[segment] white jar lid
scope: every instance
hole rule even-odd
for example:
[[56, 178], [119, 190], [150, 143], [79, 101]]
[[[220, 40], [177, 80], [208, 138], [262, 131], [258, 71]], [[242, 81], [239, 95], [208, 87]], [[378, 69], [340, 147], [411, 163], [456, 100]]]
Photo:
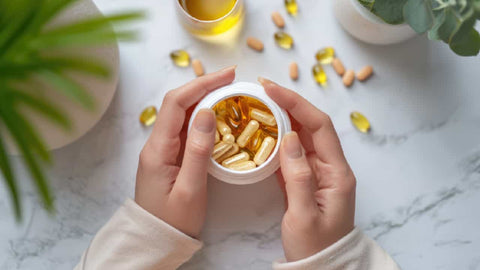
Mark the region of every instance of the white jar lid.
[[278, 133], [277, 143], [272, 153], [266, 162], [254, 169], [246, 171], [235, 171], [224, 167], [219, 164], [211, 157], [208, 171], [211, 175], [220, 180], [228, 183], [242, 185], [255, 183], [263, 180], [274, 173], [280, 167], [279, 156], [279, 149], [280, 143], [284, 135], [291, 131], [291, 124], [287, 112], [278, 106], [265, 92], [262, 86], [253, 83], [243, 82], [236, 82], [218, 89], [205, 96], [198, 104], [192, 114], [189, 124], [189, 131], [193, 120], [200, 109], [209, 108], [213, 108], [219, 101], [236, 96], [246, 96], [256, 98], [267, 106], [271, 111], [277, 121]]

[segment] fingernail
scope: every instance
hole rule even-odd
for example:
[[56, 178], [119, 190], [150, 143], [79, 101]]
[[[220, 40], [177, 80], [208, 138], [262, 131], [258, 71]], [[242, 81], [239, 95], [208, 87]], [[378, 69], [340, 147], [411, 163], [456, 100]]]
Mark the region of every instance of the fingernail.
[[289, 132], [284, 136], [282, 144], [283, 144], [284, 150], [288, 158], [295, 159], [297, 159], [303, 156], [303, 152], [302, 147], [300, 141], [296, 132]]
[[260, 76], [257, 79], [259, 83], [263, 85], [266, 84], [275, 84], [274, 82], [270, 80]]
[[197, 130], [203, 133], [209, 133], [213, 131], [215, 127], [215, 119], [213, 111], [210, 109], [201, 109], [197, 114], [194, 121], [193, 125], [195, 130]]
[[227, 67], [220, 70], [220, 72], [226, 72], [231, 70], [235, 70], [237, 67], [237, 65], [233, 65], [228, 67]]

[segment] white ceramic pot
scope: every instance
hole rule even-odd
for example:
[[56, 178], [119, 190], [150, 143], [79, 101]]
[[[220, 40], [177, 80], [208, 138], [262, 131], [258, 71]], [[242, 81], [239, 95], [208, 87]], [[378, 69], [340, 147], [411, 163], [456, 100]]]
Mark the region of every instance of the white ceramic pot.
[[[101, 118], [107, 109], [112, 100], [116, 90], [117, 86], [119, 70], [119, 52], [117, 44], [111, 44], [103, 46], [97, 46], [93, 48], [78, 49], [75, 52], [104, 63], [111, 70], [111, 77], [107, 79], [98, 78], [87, 75], [71, 74], [75, 81], [81, 84], [88, 93], [94, 98], [96, 106], [95, 110], [91, 111], [85, 110], [82, 106], [61, 94], [57, 91], [47, 87], [37, 90], [42, 91], [42, 95], [64, 111], [72, 123], [72, 131], [66, 131], [43, 117], [32, 111], [27, 111], [27, 116], [46, 143], [47, 148], [51, 150], [59, 148], [71, 143], [78, 139], [94, 126]], [[58, 16], [52, 23], [52, 25], [63, 24], [93, 16], [103, 16], [92, 0], [80, 0], [75, 3]], [[7, 145], [8, 151], [12, 154], [18, 154], [19, 152], [12, 140], [7, 136]]]
[[392, 44], [402, 42], [415, 36], [416, 32], [410, 28], [408, 24], [394, 25], [387, 24], [364, 7], [356, 0], [333, 0], [334, 14], [339, 22], [346, 31], [356, 38], [367, 43], [382, 45]]

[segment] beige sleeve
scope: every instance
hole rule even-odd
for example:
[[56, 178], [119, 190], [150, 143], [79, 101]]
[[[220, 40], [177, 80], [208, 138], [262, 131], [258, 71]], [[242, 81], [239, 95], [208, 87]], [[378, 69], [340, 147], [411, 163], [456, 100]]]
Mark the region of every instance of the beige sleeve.
[[399, 270], [400, 268], [390, 256], [374, 241], [365, 235], [357, 227], [354, 230], [331, 246], [310, 257], [298, 261], [285, 263], [285, 260], [280, 260], [273, 263], [273, 270], [316, 270], [320, 269], [325, 270]]
[[149, 213], [139, 206], [133, 200], [128, 199], [113, 216], [109, 221], [96, 235], [87, 249], [82, 256], [80, 263], [75, 268], [75, 270], [117, 269], [134, 269], [138, 270], [149, 269], [175, 269], [191, 258], [194, 253], [201, 248], [202, 243], [186, 235]]

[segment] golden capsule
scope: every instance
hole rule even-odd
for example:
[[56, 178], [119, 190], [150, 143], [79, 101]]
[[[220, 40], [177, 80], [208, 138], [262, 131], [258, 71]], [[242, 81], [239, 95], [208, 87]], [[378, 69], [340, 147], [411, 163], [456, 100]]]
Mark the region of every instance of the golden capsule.
[[275, 118], [272, 114], [256, 109], [252, 109], [250, 113], [251, 118], [260, 122], [266, 125], [271, 126], [276, 126], [276, 122]]
[[232, 147], [225, 153], [215, 160], [219, 163], [221, 163], [225, 160], [238, 153], [240, 149], [237, 143], [231, 143]]
[[227, 167], [228, 168], [232, 170], [239, 171], [243, 171], [250, 170], [256, 168], [256, 166], [255, 162], [251, 161], [244, 161], [240, 162], [234, 163]]
[[248, 153], [246, 152], [241, 152], [241, 153], [234, 155], [222, 161], [222, 166], [227, 167], [235, 163], [243, 161], [248, 161], [249, 159], [250, 158]]
[[237, 143], [241, 148], [245, 147], [250, 139], [258, 129], [259, 127], [259, 123], [255, 120], [251, 120], [242, 132], [238, 137], [237, 139]]
[[324, 64], [328, 64], [332, 63], [333, 60], [335, 55], [335, 51], [333, 47], [327, 47], [320, 49], [315, 55], [315, 57], [319, 63]]
[[285, 0], [284, 3], [286, 9], [289, 14], [295, 16], [298, 14], [298, 6], [296, 0]]
[[225, 121], [217, 117], [217, 129], [222, 136], [226, 134], [231, 134], [232, 132], [231, 128], [225, 123]]
[[248, 99], [245, 97], [241, 96], [240, 98], [239, 96], [237, 103], [240, 109], [242, 117], [242, 122], [245, 124], [247, 124], [250, 119], [250, 110], [248, 102]]
[[274, 38], [277, 45], [282, 48], [288, 50], [292, 48], [294, 44], [294, 41], [292, 37], [288, 34], [282, 31], [279, 31], [274, 34]]
[[185, 67], [189, 66], [190, 62], [190, 57], [188, 53], [184, 50], [176, 50], [170, 53], [170, 57], [174, 64], [180, 67]]
[[227, 114], [233, 121], [237, 122], [242, 120], [242, 114], [239, 106], [234, 100], [230, 99], [229, 98], [226, 102], [226, 108]]
[[276, 139], [278, 138], [278, 128], [275, 126], [262, 126], [261, 128], [263, 132], [267, 135], [272, 137]]
[[260, 165], [264, 163], [268, 158], [272, 152], [274, 148], [276, 143], [274, 138], [270, 137], [266, 137], [263, 141], [261, 145], [259, 150], [257, 151], [253, 160], [254, 161], [256, 165]]
[[248, 149], [252, 152], [254, 153], [257, 152], [261, 145], [264, 138], [266, 137], [264, 132], [263, 131], [259, 129], [260, 130], [257, 130], [250, 140], [246, 147]]
[[312, 67], [312, 73], [315, 81], [322, 86], [326, 86], [327, 84], [327, 76], [321, 64], [318, 63]]
[[216, 160], [217, 159], [223, 155], [233, 147], [233, 144], [221, 141], [215, 145], [212, 154], [212, 158]]
[[216, 130], [215, 133], [215, 143], [218, 143], [220, 140], [220, 136], [218, 130]]
[[359, 112], [355, 111], [350, 114], [350, 118], [352, 123], [355, 127], [358, 130], [363, 133], [365, 133], [369, 132], [370, 128], [371, 128], [369, 120], [362, 114]]
[[157, 110], [155, 106], [149, 106], [142, 111], [139, 118], [140, 123], [144, 125], [145, 126], [149, 126], [153, 124], [156, 120], [157, 116]]
[[222, 141], [230, 143], [234, 143], [235, 142], [235, 138], [234, 135], [230, 134], [226, 134], [222, 137]]
[[270, 112], [270, 109], [264, 104], [256, 99], [250, 97], [246, 97], [249, 107], [256, 108], [261, 110]]

